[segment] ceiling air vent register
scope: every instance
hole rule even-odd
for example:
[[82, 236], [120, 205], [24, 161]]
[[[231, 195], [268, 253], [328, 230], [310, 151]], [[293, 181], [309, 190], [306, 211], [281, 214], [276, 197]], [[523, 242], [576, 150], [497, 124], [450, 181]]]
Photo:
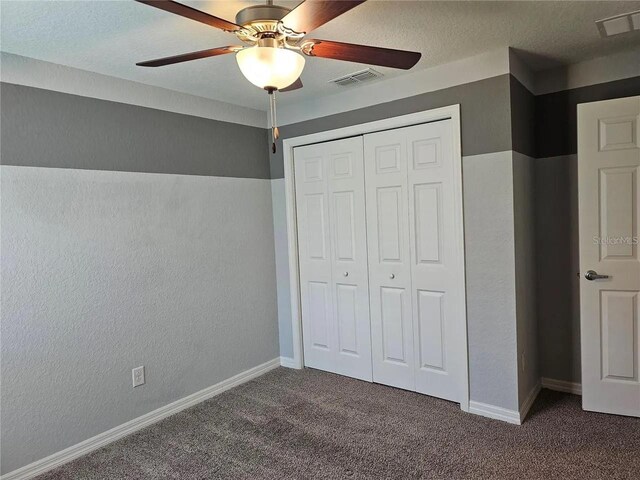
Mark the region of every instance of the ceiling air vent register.
[[383, 74], [374, 70], [370, 68], [364, 70], [352, 73], [329, 81], [329, 83], [333, 83], [340, 86], [348, 86], [355, 85], [366, 82], [374, 80], [383, 76]]
[[603, 38], [630, 32], [634, 30], [640, 30], [640, 11], [635, 11], [595, 21], [600, 33]]

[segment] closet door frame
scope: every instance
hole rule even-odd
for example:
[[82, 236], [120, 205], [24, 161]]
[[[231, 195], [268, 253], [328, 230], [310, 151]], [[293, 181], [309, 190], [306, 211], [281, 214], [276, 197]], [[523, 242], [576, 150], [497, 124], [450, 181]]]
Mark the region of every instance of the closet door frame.
[[463, 305], [461, 309], [464, 313], [458, 320], [457, 331], [460, 335], [456, 353], [460, 364], [466, 366], [459, 377], [461, 397], [460, 406], [463, 411], [469, 411], [469, 398], [466, 288], [464, 245], [461, 136], [460, 115], [460, 105], [456, 104], [440, 108], [322, 132], [285, 139], [283, 145], [285, 194], [291, 302], [291, 313], [293, 348], [293, 358], [283, 362], [283, 366], [299, 369], [304, 368], [300, 282], [298, 259], [298, 243], [294, 167], [294, 147], [334, 140], [442, 120], [451, 119], [453, 131], [453, 158], [455, 175], [454, 184], [457, 217], [455, 223], [457, 250], [461, 255], [456, 260]]

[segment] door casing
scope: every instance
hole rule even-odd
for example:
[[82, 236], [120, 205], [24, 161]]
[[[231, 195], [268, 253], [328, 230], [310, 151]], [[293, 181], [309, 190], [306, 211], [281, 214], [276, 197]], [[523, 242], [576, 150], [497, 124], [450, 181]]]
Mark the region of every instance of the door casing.
[[[345, 138], [420, 124], [450, 119], [453, 125], [453, 158], [455, 174], [454, 185], [457, 216], [455, 241], [459, 243], [457, 250], [464, 252], [464, 238], [461, 137], [460, 116], [460, 105], [456, 104], [440, 108], [327, 131], [285, 139], [283, 146], [285, 193], [290, 284], [291, 292], [291, 313], [293, 348], [293, 358], [289, 365], [293, 368], [302, 369], [304, 365], [303, 350], [300, 280], [298, 258], [298, 243], [294, 169], [293, 161], [295, 147]], [[461, 286], [464, 316], [459, 321], [464, 323], [458, 331], [464, 332], [458, 346], [457, 353], [460, 364], [466, 366], [462, 371], [459, 379], [461, 396], [460, 405], [463, 411], [469, 411], [468, 347], [467, 333], [465, 260], [464, 256], [458, 260], [461, 266]]]

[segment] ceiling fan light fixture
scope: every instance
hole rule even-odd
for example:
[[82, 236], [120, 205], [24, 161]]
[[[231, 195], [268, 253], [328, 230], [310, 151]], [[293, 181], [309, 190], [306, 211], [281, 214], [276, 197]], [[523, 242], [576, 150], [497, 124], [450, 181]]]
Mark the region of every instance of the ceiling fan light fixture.
[[[210, 49], [137, 63], [141, 66], [154, 67], [169, 65], [236, 52], [236, 60], [241, 71], [248, 81], [258, 87], [267, 91], [269, 97], [272, 138], [272, 152], [276, 153], [276, 141], [278, 137], [275, 91], [293, 91], [303, 87], [300, 77], [305, 65], [305, 56], [319, 57], [409, 70], [420, 60], [421, 53], [316, 39], [304, 40], [305, 35], [364, 2], [365, 0], [324, 1], [316, 0], [304, 0], [293, 9], [274, 5], [272, 0], [266, 0], [266, 5], [253, 5], [238, 12], [234, 23], [172, 0], [135, 0], [141, 3], [235, 34], [240, 41], [251, 46], [247, 47], [234, 45]], [[360, 77], [353, 76], [354, 81], [364, 81], [365, 73], [359, 72]]]
[[280, 90], [289, 86], [295, 82], [300, 76], [303, 70], [305, 63], [305, 58], [295, 51], [282, 48], [263, 46], [256, 46], [240, 50], [236, 55], [236, 60], [241, 71], [247, 80], [260, 88], [272, 88]]

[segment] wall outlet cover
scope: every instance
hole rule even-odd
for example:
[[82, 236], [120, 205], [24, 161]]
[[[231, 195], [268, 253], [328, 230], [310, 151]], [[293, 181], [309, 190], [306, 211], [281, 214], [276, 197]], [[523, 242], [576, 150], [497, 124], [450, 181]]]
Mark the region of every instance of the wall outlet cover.
[[133, 369], [132, 370], [132, 376], [133, 386], [134, 388], [143, 385], [145, 382], [145, 377], [144, 366], [140, 366]]

